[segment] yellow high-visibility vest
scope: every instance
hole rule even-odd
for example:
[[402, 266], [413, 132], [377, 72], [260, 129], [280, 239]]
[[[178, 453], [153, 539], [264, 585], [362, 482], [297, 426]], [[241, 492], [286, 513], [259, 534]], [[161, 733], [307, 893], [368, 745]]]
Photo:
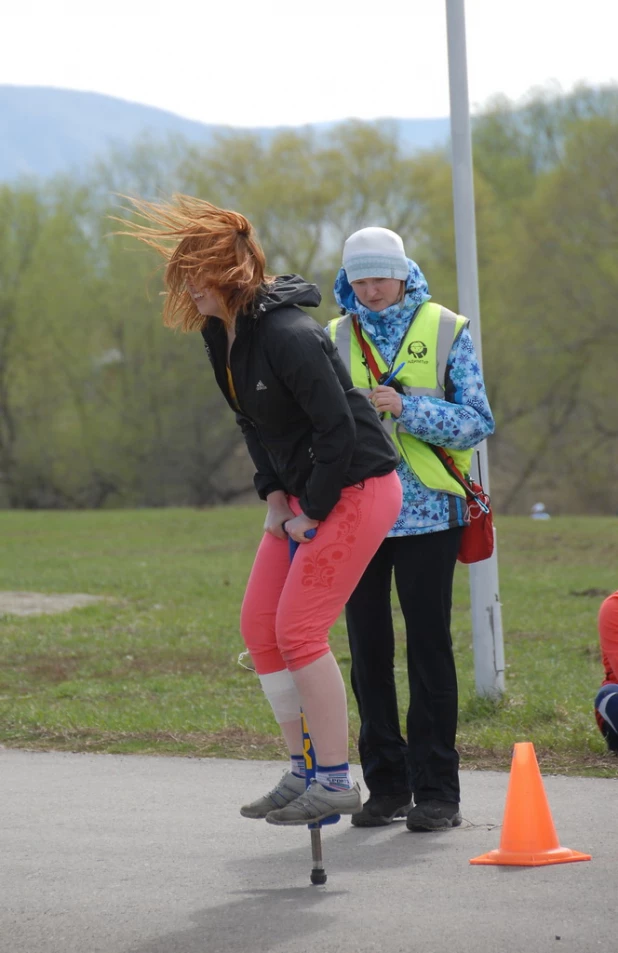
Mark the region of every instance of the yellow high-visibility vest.
[[[405, 395], [444, 397], [446, 366], [452, 345], [463, 328], [469, 324], [468, 319], [432, 302], [425, 302], [418, 309], [391, 365], [387, 364], [380, 352], [371, 340], [365, 337], [379, 370], [383, 373], [405, 361], [405, 367], [396, 375]], [[406, 431], [388, 412], [383, 418], [383, 425], [395, 443], [405, 461], [421, 483], [431, 489], [465, 498], [465, 492], [459, 484], [447, 471], [430, 446]], [[351, 314], [329, 321], [328, 330], [350, 374], [354, 386], [368, 395], [376, 385], [368, 375], [361, 348], [354, 331]], [[444, 447], [460, 471], [468, 475], [473, 451]]]

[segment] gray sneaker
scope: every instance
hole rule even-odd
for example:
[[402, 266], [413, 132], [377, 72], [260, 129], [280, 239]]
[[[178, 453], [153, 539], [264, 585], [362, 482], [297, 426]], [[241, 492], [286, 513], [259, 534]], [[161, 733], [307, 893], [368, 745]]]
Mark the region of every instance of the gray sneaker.
[[359, 784], [355, 783], [351, 789], [331, 791], [313, 779], [306, 791], [285, 807], [270, 811], [266, 817], [266, 822], [276, 825], [305, 825], [309, 823], [316, 823], [333, 814], [353, 814], [361, 810], [362, 800]]
[[266, 817], [268, 813], [275, 809], [284, 807], [297, 798], [305, 791], [306, 786], [304, 778], [294, 775], [290, 771], [286, 771], [277, 785], [266, 795], [240, 808], [241, 815], [248, 818], [261, 819]]

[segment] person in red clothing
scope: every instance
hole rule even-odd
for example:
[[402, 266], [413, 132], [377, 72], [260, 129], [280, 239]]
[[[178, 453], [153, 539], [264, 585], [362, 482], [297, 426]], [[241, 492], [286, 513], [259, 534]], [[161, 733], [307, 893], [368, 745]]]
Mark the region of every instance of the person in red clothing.
[[605, 672], [605, 676], [600, 690], [595, 698], [595, 713], [597, 722], [610, 750], [618, 752], [618, 590], [604, 600], [599, 610], [598, 623], [602, 660]]

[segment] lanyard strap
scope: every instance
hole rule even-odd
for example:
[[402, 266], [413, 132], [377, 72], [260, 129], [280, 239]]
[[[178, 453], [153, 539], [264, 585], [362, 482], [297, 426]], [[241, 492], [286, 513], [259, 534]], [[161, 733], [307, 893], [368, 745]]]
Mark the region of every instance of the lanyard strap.
[[377, 383], [379, 383], [382, 373], [379, 368], [368, 343], [363, 336], [357, 314], [351, 316], [355, 333], [359, 344], [366, 360], [367, 365]]

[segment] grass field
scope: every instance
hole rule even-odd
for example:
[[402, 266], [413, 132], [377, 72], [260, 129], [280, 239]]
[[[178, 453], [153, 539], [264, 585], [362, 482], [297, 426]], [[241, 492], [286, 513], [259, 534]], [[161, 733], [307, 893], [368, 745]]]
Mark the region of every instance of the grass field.
[[[264, 516], [260, 505], [200, 510], [181, 509], [95, 512], [1, 512], [0, 590], [48, 593], [88, 593], [107, 597], [102, 603], [54, 615], [0, 616], [0, 744], [26, 748], [277, 759], [285, 754], [255, 677], [235, 662], [243, 647], [238, 632], [239, 607]], [[592, 703], [602, 676], [595, 619], [602, 597], [618, 588], [618, 521], [607, 518], [555, 518], [547, 522], [497, 517], [498, 551], [506, 662], [506, 693], [498, 704], [475, 696], [467, 568], [457, 566], [453, 629], [460, 681], [460, 749], [463, 767], [508, 768], [512, 743], [532, 740], [543, 772], [617, 776], [618, 760], [607, 753], [593, 718]], [[407, 699], [401, 617], [397, 607], [398, 639], [397, 669], [402, 713]], [[331, 643], [347, 679], [349, 657], [343, 620], [334, 629]], [[350, 691], [352, 760], [358, 722]]]

